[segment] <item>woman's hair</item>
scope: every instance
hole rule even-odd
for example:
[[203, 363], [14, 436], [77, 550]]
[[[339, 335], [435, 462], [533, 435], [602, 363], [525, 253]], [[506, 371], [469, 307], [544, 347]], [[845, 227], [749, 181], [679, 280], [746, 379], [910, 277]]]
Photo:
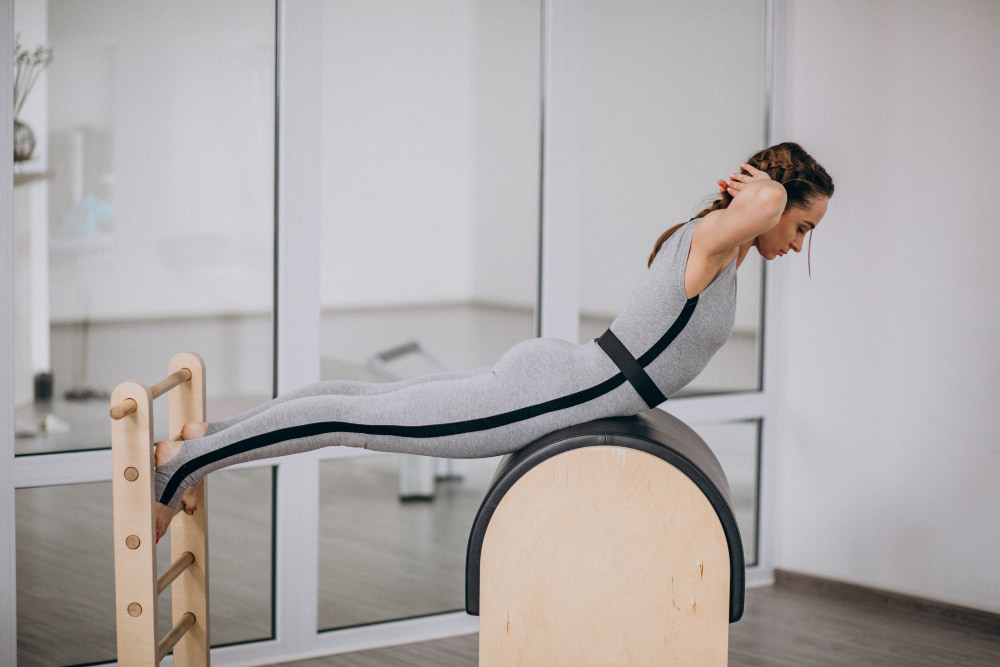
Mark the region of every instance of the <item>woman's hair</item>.
[[[787, 195], [786, 209], [793, 207], [805, 208], [822, 196], [832, 197], [834, 190], [833, 180], [823, 167], [797, 143], [786, 142], [762, 150], [750, 157], [746, 163], [768, 174], [771, 179], [784, 185]], [[733, 200], [732, 194], [724, 192], [692, 219], [701, 218], [713, 211], [726, 208]], [[671, 235], [685, 223], [681, 223], [670, 228], [659, 237], [649, 258], [650, 266], [662, 246]]]

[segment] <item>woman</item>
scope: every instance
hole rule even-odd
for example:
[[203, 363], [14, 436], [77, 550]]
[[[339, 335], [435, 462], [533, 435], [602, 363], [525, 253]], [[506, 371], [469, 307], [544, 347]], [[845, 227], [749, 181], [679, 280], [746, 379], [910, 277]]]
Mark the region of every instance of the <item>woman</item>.
[[548, 432], [597, 418], [631, 415], [659, 404], [695, 378], [731, 334], [734, 320], [737, 269], [753, 246], [767, 261], [801, 249], [805, 234], [815, 228], [824, 215], [835, 186], [826, 171], [797, 144], [784, 143], [759, 152], [727, 180], [719, 179], [720, 197], [691, 221], [672, 227], [659, 238], [649, 260], [649, 269], [619, 316], [599, 339], [579, 345], [553, 339], [533, 339], [516, 345], [490, 370], [432, 375], [397, 383], [321, 382], [284, 395], [227, 421], [185, 425], [181, 441], [166, 441], [157, 445], [156, 499], [157, 538], [161, 537], [178, 509], [194, 513], [193, 494], [185, 494], [210, 471], [244, 461], [306, 451], [334, 444], [451, 458], [486, 457], [513, 452]]

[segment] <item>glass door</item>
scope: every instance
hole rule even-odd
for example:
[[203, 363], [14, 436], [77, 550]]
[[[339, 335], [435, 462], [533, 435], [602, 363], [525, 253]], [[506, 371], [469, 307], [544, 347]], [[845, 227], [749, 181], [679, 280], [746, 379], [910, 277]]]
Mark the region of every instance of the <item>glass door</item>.
[[[151, 384], [164, 377], [169, 359], [179, 351], [196, 351], [207, 361], [208, 419], [219, 419], [271, 396], [271, 312], [273, 295], [275, 6], [270, 0], [157, 3], [116, 0], [82, 3], [65, 0], [16, 0], [14, 29], [24, 50], [51, 49], [51, 62], [42, 70], [21, 111], [22, 122], [32, 127], [36, 145], [32, 156], [14, 163], [15, 287], [15, 453], [36, 475], [20, 481], [16, 492], [17, 636], [19, 662], [26, 664], [76, 664], [115, 660], [114, 595], [110, 483], [89, 472], [109, 455], [108, 397], [115, 384], [132, 378]], [[210, 508], [212, 635], [215, 646], [272, 637], [272, 470], [266, 467], [226, 471], [213, 477]], [[157, 401], [157, 439], [166, 438], [165, 401]], [[160, 542], [159, 564], [169, 566], [169, 537]], [[161, 622], [169, 623], [169, 603], [161, 604]]]
[[[400, 380], [436, 371], [464, 371], [491, 366], [507, 348], [534, 335], [538, 227], [540, 7], [538, 1], [401, 3], [356, 0], [324, 5], [322, 174], [321, 371], [322, 379]], [[370, 454], [364, 450], [323, 451], [319, 504], [319, 629], [327, 630], [464, 609], [464, 565], [468, 531], [498, 461], [494, 460], [437, 460], [408, 455]]]
[[[657, 234], [694, 211], [714, 180], [764, 142], [765, 2], [713, 3], [693, 11], [691, 3], [449, 0], [422, 3], [224, 0], [161, 4], [118, 0], [17, 0], [15, 23], [25, 47], [51, 46], [54, 57], [24, 107], [39, 142], [35, 157], [14, 166], [14, 318], [16, 438], [1, 480], [16, 488], [17, 632], [25, 663], [36, 653], [46, 665], [114, 659], [110, 569], [110, 495], [105, 393], [123, 379], [157, 380], [174, 351], [194, 349], [208, 361], [209, 419], [219, 419], [312, 379], [394, 380], [441, 369], [461, 371], [492, 365], [508, 347], [539, 332], [583, 341], [600, 333], [633, 287]], [[213, 652], [220, 665], [333, 653], [475, 630], [463, 612], [464, 542], [496, 461], [439, 461], [334, 448], [213, 473], [213, 644], [236, 644]], [[741, 269], [738, 343], [666, 408], [696, 429], [716, 451], [732, 483], [749, 562], [767, 563], [761, 532], [764, 461], [774, 415], [762, 376], [762, 270]], [[745, 79], [733, 84], [728, 57], [738, 43]], [[79, 593], [68, 607], [52, 591], [64, 588]]]

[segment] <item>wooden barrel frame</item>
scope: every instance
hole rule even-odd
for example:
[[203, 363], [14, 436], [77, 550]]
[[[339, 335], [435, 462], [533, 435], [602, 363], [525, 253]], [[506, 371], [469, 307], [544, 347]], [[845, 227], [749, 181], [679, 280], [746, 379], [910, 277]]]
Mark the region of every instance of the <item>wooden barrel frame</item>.
[[480, 615], [480, 665], [535, 664], [558, 665], [613, 664], [727, 664], [728, 624], [742, 617], [745, 592], [745, 569], [742, 543], [734, 516], [728, 483], [717, 459], [701, 438], [681, 421], [663, 411], [653, 410], [635, 417], [600, 420], [554, 432], [503, 460], [477, 515], [469, 539], [466, 576], [466, 607], [469, 614]]
[[[154, 509], [153, 399], [168, 394], [169, 435], [178, 440], [184, 423], [205, 421], [205, 367], [200, 355], [182, 352], [171, 359], [167, 378], [150, 387], [136, 380], [118, 384], [111, 397], [112, 477], [114, 529], [117, 647], [117, 664], [125, 666], [156, 666], [172, 650], [177, 667], [207, 667], [209, 663], [207, 504], [205, 481], [196, 488], [198, 509], [193, 515], [178, 514], [171, 523], [171, 565], [158, 579]], [[157, 620], [158, 598], [170, 586], [173, 627], [162, 639], [158, 637]]]

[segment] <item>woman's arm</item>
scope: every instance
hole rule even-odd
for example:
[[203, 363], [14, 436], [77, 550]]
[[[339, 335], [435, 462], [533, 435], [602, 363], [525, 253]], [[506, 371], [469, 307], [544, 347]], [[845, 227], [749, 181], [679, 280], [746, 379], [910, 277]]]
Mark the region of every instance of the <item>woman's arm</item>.
[[728, 182], [719, 180], [719, 185], [727, 190], [734, 198], [727, 208], [712, 212], [697, 226], [692, 239], [692, 250], [706, 259], [729, 257], [735, 248], [754, 239], [777, 224], [785, 207], [787, 195], [783, 186], [770, 178], [766, 173], [744, 163], [741, 167], [745, 173], [733, 174]]

